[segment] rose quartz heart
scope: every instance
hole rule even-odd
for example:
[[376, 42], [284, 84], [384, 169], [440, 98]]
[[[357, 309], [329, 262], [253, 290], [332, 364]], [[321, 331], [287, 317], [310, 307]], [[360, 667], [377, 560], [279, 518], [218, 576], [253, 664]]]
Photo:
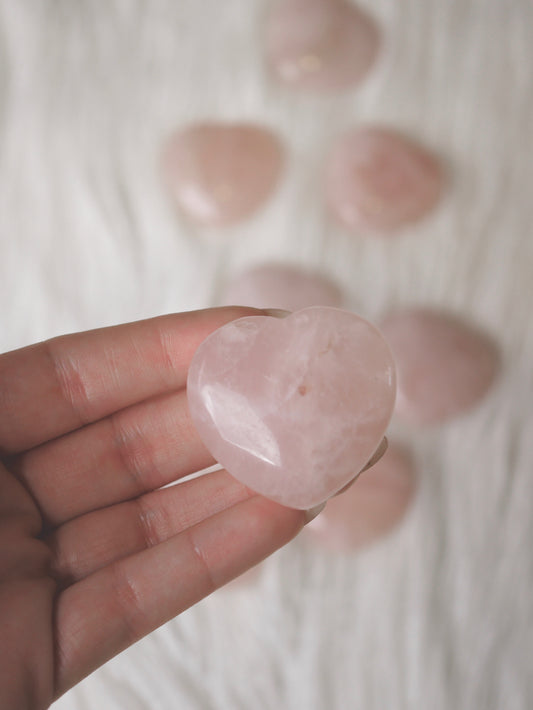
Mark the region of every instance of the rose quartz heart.
[[420, 145], [393, 130], [374, 126], [368, 126], [352, 130], [338, 139], [329, 156], [326, 171], [326, 200], [331, 212], [340, 224], [352, 231], [366, 230], [377, 233], [390, 233], [422, 218], [435, 206], [442, 194], [444, 183], [443, 171], [436, 157]]
[[201, 438], [216, 460], [236, 478], [254, 490], [286, 506], [303, 509], [317, 505], [345, 486], [364, 466], [381, 442], [394, 408], [395, 386], [394, 364], [388, 345], [375, 327], [355, 314], [328, 307], [312, 307], [297, 312], [283, 319], [264, 316], [246, 317], [230, 323], [211, 334], [199, 347], [190, 365], [187, 387], [190, 413]]
[[380, 34], [374, 21], [365, 13], [350, 2], [342, 0], [280, 0], [273, 8], [267, 20], [266, 33], [266, 54], [270, 65], [281, 81], [295, 88], [319, 92], [333, 91], [355, 86], [363, 80], [374, 63], [380, 46]]
[[276, 135], [266, 128], [252, 124], [230, 124], [205, 122], [191, 125], [174, 134], [167, 143], [162, 154], [162, 172], [170, 193], [183, 213], [191, 220], [204, 226], [221, 227], [234, 224], [250, 216], [259, 209], [274, 189], [281, 173], [283, 161], [283, 148]]
[[268, 263], [253, 268], [238, 275], [227, 287], [223, 299], [223, 303], [244, 305], [259, 308], [278, 308], [293, 311], [316, 305], [338, 307], [342, 304], [343, 298], [340, 288], [331, 280], [321, 273], [306, 270], [293, 265], [278, 263]]
[[319, 545], [337, 552], [348, 552], [357, 550], [387, 534], [401, 522], [413, 499], [416, 489], [416, 480], [414, 460], [409, 450], [398, 443], [389, 443], [388, 449], [380, 460], [370, 469], [362, 474], [346, 492], [329, 500], [325, 510], [307, 526], [308, 535]]
[[396, 405], [397, 413], [413, 424], [420, 425], [442, 423], [472, 408], [488, 392], [500, 369], [500, 356], [498, 346], [487, 334], [450, 314], [419, 308], [402, 311], [389, 315], [381, 325], [394, 353], [398, 376], [398, 395]]

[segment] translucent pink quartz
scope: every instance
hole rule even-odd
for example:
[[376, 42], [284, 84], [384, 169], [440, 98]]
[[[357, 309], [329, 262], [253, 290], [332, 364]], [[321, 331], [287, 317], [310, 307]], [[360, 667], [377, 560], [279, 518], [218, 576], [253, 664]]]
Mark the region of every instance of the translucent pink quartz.
[[309, 536], [320, 545], [337, 552], [350, 552], [370, 543], [393, 530], [403, 518], [414, 496], [416, 488], [415, 468], [413, 458], [409, 451], [402, 445], [389, 443], [389, 447], [381, 459], [370, 469], [362, 474], [347, 491], [329, 500], [324, 511], [307, 526]]
[[275, 135], [267, 129], [255, 125], [241, 124], [202, 123], [193, 125], [173, 135], [165, 147], [162, 158], [163, 174], [171, 194], [182, 211], [192, 220], [202, 225], [218, 227], [236, 223], [250, 216], [261, 206], [275, 187], [281, 172], [283, 160], [283, 152], [281, 144]]
[[235, 278], [227, 288], [223, 296], [223, 304], [243, 305], [260, 308], [277, 308], [294, 311], [307, 307], [316, 305], [338, 307], [342, 305], [342, 294], [338, 286], [332, 281], [321, 274], [296, 267], [282, 264], [269, 263], [247, 270]]
[[267, 23], [266, 44], [267, 59], [275, 72], [282, 81], [292, 86], [309, 90], [322, 91], [343, 89], [357, 85], [366, 75], [376, 59], [380, 44], [379, 32], [374, 21], [351, 3], [340, 0], [282, 0], [274, 6]]
[[246, 317], [230, 323], [211, 334], [199, 347], [190, 365], [187, 388], [190, 412], [198, 432], [213, 457], [236, 478], [252, 489], [286, 506], [305, 509], [320, 503], [347, 484], [371, 457], [382, 440], [394, 407], [395, 391], [394, 365], [389, 348], [375, 327], [355, 314], [331, 308], [313, 307], [296, 312], [283, 319], [264, 316]]
[[326, 199], [331, 212], [344, 227], [354, 231], [390, 232], [421, 218], [433, 208], [441, 196], [443, 185], [443, 173], [437, 160], [424, 149], [395, 132], [375, 127], [366, 127], [351, 131], [339, 139], [329, 157], [326, 169]]
[[404, 311], [390, 316], [382, 323], [382, 329], [392, 348], [397, 366], [398, 380], [397, 413], [415, 424], [431, 424], [445, 421], [473, 407], [489, 389], [497, 374], [500, 360], [497, 346], [487, 335], [448, 315], [429, 310], [416, 309]]

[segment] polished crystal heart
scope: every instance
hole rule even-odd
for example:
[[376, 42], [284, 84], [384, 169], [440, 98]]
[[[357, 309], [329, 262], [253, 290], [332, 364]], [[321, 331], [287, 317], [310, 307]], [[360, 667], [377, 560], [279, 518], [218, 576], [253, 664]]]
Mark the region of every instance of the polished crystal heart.
[[264, 316], [247, 317], [231, 322], [213, 333], [200, 345], [191, 363], [187, 384], [189, 407], [193, 421], [203, 441], [216, 460], [236, 478], [255, 491], [289, 507], [305, 509], [320, 503], [345, 486], [364, 466], [381, 442], [394, 408], [395, 392], [395, 373], [392, 355], [386, 342], [374, 326], [353, 313], [326, 307], [312, 307], [297, 312], [283, 319]]
[[442, 194], [444, 185], [443, 170], [436, 157], [423, 147], [395, 131], [375, 126], [367, 126], [352, 130], [338, 139], [329, 156], [326, 171], [326, 200], [331, 212], [339, 223], [349, 230], [357, 233], [361, 230], [376, 233], [391, 233], [422, 218], [436, 205]]
[[394, 352], [398, 376], [398, 396], [395, 411], [413, 425], [427, 425], [443, 423], [469, 410], [476, 405], [489, 390], [497, 377], [501, 365], [498, 345], [489, 335], [473, 325], [450, 314], [427, 308], [413, 308], [391, 314], [380, 324]]
[[380, 46], [380, 32], [372, 18], [352, 3], [344, 0], [282, 0], [274, 4], [267, 18], [266, 29], [266, 53], [268, 62], [280, 80], [294, 88], [318, 92], [327, 92], [355, 87], [364, 79], [377, 58]]
[[282, 170], [283, 158], [283, 149], [278, 137], [265, 127], [252, 124], [228, 124], [213, 122], [204, 122], [190, 125], [174, 134], [167, 142], [162, 154], [162, 172], [171, 195], [182, 212], [192, 221], [206, 227], [222, 227], [235, 224], [249, 217], [260, 208], [276, 186]]
[[234, 279], [227, 287], [223, 295], [223, 303], [229, 305], [236, 304], [249, 306], [257, 308], [277, 308], [293, 311], [316, 305], [335, 307], [341, 307], [343, 296], [340, 289], [336, 283], [321, 273], [304, 269], [294, 265], [279, 263], [266, 263], [243, 272]]

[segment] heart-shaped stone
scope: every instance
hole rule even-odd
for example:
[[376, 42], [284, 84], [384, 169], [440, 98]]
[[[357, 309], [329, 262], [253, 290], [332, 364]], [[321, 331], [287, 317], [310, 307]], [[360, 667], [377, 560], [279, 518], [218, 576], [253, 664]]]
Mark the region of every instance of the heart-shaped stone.
[[389, 442], [388, 448], [381, 459], [367, 472], [360, 476], [354, 484], [344, 493], [331, 499], [323, 512], [307, 526], [307, 535], [319, 545], [332, 551], [348, 553], [366, 546], [392, 531], [404, 517], [413, 500], [416, 490], [416, 472], [414, 459], [410, 451], [402, 445]]
[[443, 423], [466, 412], [476, 405], [488, 391], [496, 379], [501, 365], [499, 348], [489, 335], [473, 325], [451, 314], [427, 308], [414, 308], [390, 314], [381, 325], [394, 353], [398, 376], [398, 394], [395, 411], [413, 425], [429, 425]]
[[249, 306], [257, 308], [276, 308], [294, 311], [317, 305], [335, 307], [341, 307], [343, 296], [337, 284], [319, 272], [309, 271], [297, 266], [281, 263], [266, 263], [243, 272], [234, 279], [225, 290], [223, 301], [226, 305], [236, 304]]
[[282, 0], [274, 4], [266, 22], [266, 53], [268, 62], [281, 81], [295, 88], [318, 92], [325, 92], [345, 89], [356, 86], [364, 79], [376, 60], [380, 46], [380, 32], [372, 18], [353, 4], [344, 0]]
[[350, 131], [338, 139], [329, 156], [326, 171], [326, 200], [330, 210], [339, 223], [349, 230], [358, 233], [362, 230], [378, 233], [391, 233], [424, 217], [436, 205], [442, 194], [444, 186], [444, 172], [436, 157], [423, 147], [395, 131], [376, 126], [366, 126]]
[[191, 362], [187, 383], [189, 407], [193, 421], [203, 441], [216, 460], [236, 478], [252, 489], [286, 506], [303, 509], [317, 505], [341, 489], [361, 470], [380, 444], [393, 411], [396, 385], [393, 359], [388, 345], [375, 327], [355, 314], [329, 307], [310, 307], [282, 319], [265, 316], [252, 316], [233, 321], [213, 333], [201, 344]]
[[229, 124], [210, 122], [191, 124], [174, 134], [167, 142], [162, 154], [162, 171], [170, 193], [183, 213], [191, 220], [203, 226], [212, 227], [222, 227], [235, 224], [249, 217], [258, 210], [275, 188], [281, 173], [283, 161], [283, 147], [277, 136], [265, 127], [252, 124]]

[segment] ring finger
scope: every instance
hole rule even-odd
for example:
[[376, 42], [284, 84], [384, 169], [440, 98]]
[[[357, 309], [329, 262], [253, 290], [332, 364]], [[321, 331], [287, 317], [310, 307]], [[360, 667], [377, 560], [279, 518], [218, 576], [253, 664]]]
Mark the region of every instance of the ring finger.
[[237, 481], [224, 470], [219, 470], [179, 484], [143, 495], [136, 499], [91, 512], [64, 524], [47, 537], [46, 541], [52, 549], [52, 569], [61, 587], [65, 587], [122, 558], [155, 546], [212, 516], [249, 498], [256, 494]]
[[211, 465], [215, 462], [202, 443], [191, 421], [187, 405], [186, 392], [183, 388], [178, 392], [162, 395], [129, 407], [95, 423], [35, 448], [20, 456], [12, 465], [37, 502], [48, 526], [55, 527], [77, 516], [133, 498]]

